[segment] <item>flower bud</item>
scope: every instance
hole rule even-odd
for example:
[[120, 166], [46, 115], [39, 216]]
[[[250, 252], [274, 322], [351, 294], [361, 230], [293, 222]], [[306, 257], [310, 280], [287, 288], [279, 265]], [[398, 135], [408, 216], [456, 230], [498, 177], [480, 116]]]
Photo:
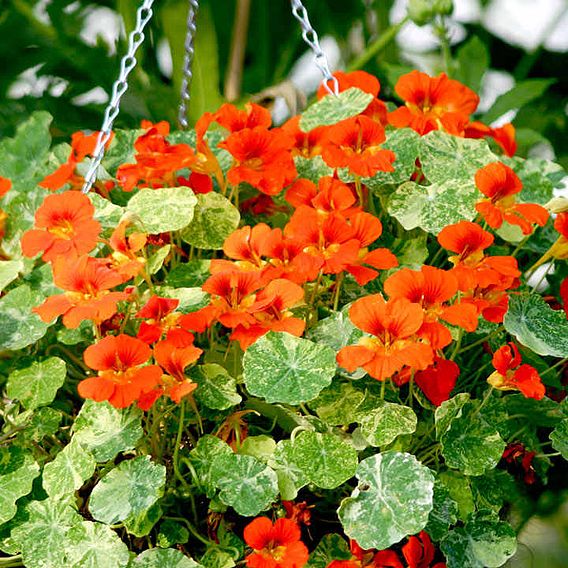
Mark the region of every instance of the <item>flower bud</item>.
[[434, 0], [432, 10], [436, 14], [442, 16], [448, 16], [452, 14], [454, 7], [453, 0]]
[[436, 12], [434, 10], [434, 6], [431, 0], [409, 0], [407, 10], [409, 18], [418, 26], [423, 26], [429, 23], [433, 18]]

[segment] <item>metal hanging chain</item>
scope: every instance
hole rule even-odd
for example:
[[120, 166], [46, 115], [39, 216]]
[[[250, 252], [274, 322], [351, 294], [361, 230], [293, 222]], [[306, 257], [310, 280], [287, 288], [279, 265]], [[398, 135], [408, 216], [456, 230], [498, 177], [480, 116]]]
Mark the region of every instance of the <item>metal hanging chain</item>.
[[178, 109], [178, 124], [184, 129], [188, 127], [187, 112], [188, 105], [190, 98], [190, 89], [193, 76], [192, 71], [192, 64], [194, 56], [194, 39], [196, 31], [196, 22], [197, 12], [199, 7], [198, 0], [189, 0], [189, 7], [187, 19], [187, 28], [184, 46], [185, 51], [183, 65], [183, 74], [180, 97], [180, 103]]
[[143, 31], [153, 14], [152, 7], [154, 0], [144, 0], [138, 9], [135, 29], [129, 34], [127, 54], [122, 58], [119, 76], [112, 88], [112, 96], [106, 108], [102, 125], [89, 169], [85, 177], [85, 181], [82, 189], [82, 193], [88, 193], [96, 179], [97, 171], [104, 156], [105, 147], [111, 136], [113, 123], [119, 113], [119, 105], [122, 97], [128, 89], [128, 76], [137, 64], [135, 53], [145, 38]]
[[[329, 94], [338, 95], [339, 91], [339, 85], [338, 81], [332, 74], [330, 70], [328, 60], [319, 43], [318, 35], [312, 26], [309, 20], [307, 11], [301, 0], [291, 0], [292, 11], [293, 15], [299, 22], [302, 30], [302, 36], [304, 40], [314, 52], [314, 60], [316, 65], [321, 72], [324, 78], [322, 83]], [[328, 85], [331, 80], [332, 86]]]

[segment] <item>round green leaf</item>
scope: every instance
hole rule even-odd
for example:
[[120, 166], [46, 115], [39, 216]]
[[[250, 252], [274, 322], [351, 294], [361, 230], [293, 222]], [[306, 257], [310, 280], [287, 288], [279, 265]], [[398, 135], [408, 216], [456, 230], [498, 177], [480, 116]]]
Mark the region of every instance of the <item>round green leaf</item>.
[[307, 132], [317, 127], [327, 125], [332, 125], [351, 117], [355, 116], [367, 108], [373, 98], [373, 95], [356, 88], [351, 88], [340, 93], [336, 96], [326, 96], [305, 110], [300, 119], [299, 126], [302, 131]]
[[326, 568], [333, 560], [350, 560], [352, 556], [347, 543], [344, 538], [337, 534], [332, 533], [324, 536], [310, 555], [309, 560], [307, 564], [307, 568]]
[[407, 182], [401, 185], [391, 196], [388, 202], [388, 212], [397, 219], [407, 231], [418, 227], [433, 234], [437, 234], [446, 226], [464, 220], [471, 220], [476, 216], [475, 205], [480, 196], [472, 181], [468, 180], [450, 180], [439, 184], [433, 183], [428, 186], [420, 186], [413, 182]]
[[317, 398], [310, 402], [310, 407], [314, 409], [318, 415], [323, 421], [332, 426], [347, 425], [356, 422], [356, 411], [365, 398], [365, 392], [361, 390], [357, 390], [351, 383], [341, 383], [335, 380], [330, 386], [323, 390]]
[[214, 459], [211, 475], [213, 483], [221, 490], [219, 496], [222, 502], [234, 508], [237, 513], [244, 516], [255, 516], [268, 507], [274, 502], [278, 493], [277, 477], [274, 471], [261, 461], [251, 456], [230, 453], [219, 455]]
[[311, 431], [302, 431], [294, 440], [292, 445], [295, 463], [305, 474], [309, 481], [324, 489], [333, 489], [349, 479], [354, 475], [357, 468], [357, 453], [355, 449], [335, 435], [326, 433], [318, 433]]
[[86, 399], [73, 425], [74, 439], [92, 453], [97, 462], [105, 462], [115, 457], [118, 452], [133, 449], [143, 433], [141, 425], [142, 412], [134, 407], [121, 410], [115, 408], [105, 401], [100, 403]]
[[40, 362], [35, 362], [29, 367], [15, 371], [9, 376], [7, 386], [7, 393], [9, 398], [13, 398], [19, 400], [25, 408], [32, 410], [50, 404], [54, 399], [58, 389], [63, 385], [66, 377], [66, 364], [62, 359], [55, 357], [51, 357]]
[[276, 442], [272, 437], [262, 434], [263, 435], [251, 436], [247, 436], [238, 449], [238, 453], [240, 454], [252, 456], [267, 464], [272, 457], [276, 448]]
[[460, 470], [467, 475], [481, 475], [486, 471], [495, 467], [500, 460], [506, 445], [496, 429], [485, 420], [483, 416], [478, 413], [476, 404], [468, 401], [460, 408], [452, 419], [447, 430], [439, 437], [442, 448], [442, 453], [448, 467]]
[[180, 544], [185, 544], [189, 539], [189, 532], [186, 527], [181, 524], [168, 519], [161, 523], [156, 543], [161, 548], [166, 548]]
[[503, 321], [506, 330], [515, 337], [521, 343], [537, 354], [563, 358], [568, 357], [568, 321], [563, 312], [550, 308], [543, 298], [537, 294], [510, 295], [508, 309]]
[[29, 346], [44, 336], [49, 326], [41, 320], [37, 314], [31, 312], [32, 308], [42, 303], [44, 298], [42, 294], [32, 289], [27, 285], [22, 285], [11, 290], [0, 299], [0, 348], [11, 350], [17, 350]]
[[74, 436], [68, 445], [59, 452], [53, 461], [45, 465], [42, 477], [43, 486], [45, 490], [50, 497], [60, 497], [69, 494], [71, 494], [82, 486], [84, 482], [92, 476], [96, 467], [96, 463], [91, 453], [80, 445]]
[[16, 514], [17, 510], [16, 502], [19, 498], [28, 494], [32, 488], [32, 482], [39, 474], [39, 467], [32, 455], [16, 445], [7, 447], [0, 448], [0, 525], [8, 521]]
[[357, 420], [361, 426], [361, 432], [370, 445], [377, 447], [388, 445], [400, 435], [411, 434], [416, 430], [417, 422], [417, 417], [413, 410], [409, 407], [384, 401], [380, 406], [365, 412], [357, 415]]
[[178, 550], [174, 549], [153, 548], [145, 551], [132, 560], [128, 568], [199, 568], [203, 566]]
[[154, 464], [149, 456], [147, 455], [123, 462], [104, 477], [93, 489], [89, 502], [89, 510], [95, 519], [110, 525], [124, 520], [130, 516], [141, 514], [151, 507], [162, 495], [166, 477], [166, 467], [160, 464]]
[[428, 534], [434, 541], [438, 541], [447, 534], [449, 526], [453, 525], [457, 522], [458, 506], [456, 502], [452, 498], [450, 492], [446, 486], [437, 479], [434, 486], [433, 508], [429, 516], [427, 525], [425, 529]]
[[144, 230], [151, 234], [180, 230], [188, 225], [192, 220], [197, 200], [192, 190], [187, 187], [179, 187], [175, 188], [142, 189], [129, 200], [126, 210], [136, 216], [141, 223]]
[[32, 501], [27, 505], [28, 521], [12, 529], [12, 537], [20, 545], [24, 564], [27, 568], [57, 568], [69, 566], [66, 557], [66, 549], [68, 545], [67, 534], [71, 528], [80, 524], [83, 519], [69, 503], [64, 500], [47, 499], [42, 501]]
[[357, 541], [363, 549], [376, 548], [382, 550], [400, 541], [403, 537], [417, 533], [424, 528], [433, 505], [434, 475], [411, 454], [389, 451], [369, 457], [360, 462], [356, 474], [359, 480], [359, 484], [350, 497], [343, 500], [338, 510], [338, 514], [346, 534]]
[[565, 418], [560, 422], [550, 434], [549, 437], [552, 442], [552, 447], [561, 453], [564, 459], [568, 460], [568, 418]]
[[195, 207], [193, 219], [189, 225], [182, 231], [181, 236], [182, 240], [197, 248], [204, 249], [221, 249], [226, 238], [238, 227], [240, 220], [240, 214], [237, 208], [224, 196], [215, 192], [197, 195], [197, 203]]
[[100, 223], [103, 228], [115, 229], [119, 223], [124, 214], [124, 208], [117, 205], [93, 192], [89, 192], [88, 196], [95, 208], [94, 218]]
[[440, 547], [446, 557], [448, 568], [497, 568], [503, 565], [516, 551], [516, 533], [508, 523], [492, 519], [475, 519], [466, 523], [464, 527], [458, 527], [449, 532], [446, 538], [441, 542]]
[[213, 479], [213, 465], [215, 458], [221, 455], [230, 456], [233, 452], [229, 445], [215, 436], [207, 434], [199, 438], [195, 448], [189, 452], [190, 462], [196, 472], [196, 476], [199, 486], [209, 499], [214, 496], [216, 488]]
[[84, 521], [70, 528], [66, 536], [65, 548], [66, 556], [66, 567], [71, 568], [119, 568], [126, 567], [130, 560], [130, 554], [127, 546], [110, 527], [103, 524]]
[[296, 461], [296, 457], [292, 443], [290, 440], [285, 439], [278, 442], [274, 453], [272, 457], [269, 461], [269, 465], [274, 469], [277, 475], [280, 494], [283, 500], [294, 500], [297, 496], [299, 490], [309, 482], [306, 473]]
[[459, 137], [437, 130], [420, 138], [419, 157], [423, 173], [431, 183], [442, 184], [448, 182], [456, 184], [460, 182], [468, 182], [472, 184], [475, 173], [481, 168], [494, 161], [498, 158], [491, 152], [486, 141], [482, 139], [472, 139]]
[[239, 404], [242, 398], [237, 392], [235, 379], [229, 375], [225, 368], [217, 364], [206, 364], [191, 368], [189, 376], [198, 386], [195, 395], [196, 401], [211, 409], [224, 410]]
[[247, 349], [243, 359], [244, 381], [249, 392], [254, 396], [264, 397], [268, 402], [281, 402], [294, 405], [311, 400], [317, 396], [323, 388], [330, 384], [336, 369], [335, 352], [327, 346], [317, 344], [305, 339], [298, 338], [290, 334], [269, 332]]

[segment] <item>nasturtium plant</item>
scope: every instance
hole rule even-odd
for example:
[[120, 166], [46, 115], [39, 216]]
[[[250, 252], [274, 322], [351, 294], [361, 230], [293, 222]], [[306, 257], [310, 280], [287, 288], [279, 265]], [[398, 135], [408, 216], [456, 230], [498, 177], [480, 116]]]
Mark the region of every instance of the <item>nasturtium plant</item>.
[[[382, 62], [381, 51], [406, 19], [369, 46], [353, 65], [377, 70], [382, 82], [368, 71], [339, 72], [318, 89], [307, 108], [289, 80], [256, 95], [253, 102], [218, 104], [221, 64], [217, 59], [216, 17], [206, 2], [199, 11], [193, 86], [189, 127], [176, 130], [164, 119], [113, 131], [91, 187], [83, 189], [100, 133], [86, 129], [65, 140], [58, 119], [40, 110], [0, 143], [0, 551], [0, 566], [60, 567], [299, 568], [423, 567], [500, 567], [514, 555], [519, 531], [566, 491], [560, 474], [568, 452], [568, 414], [565, 402], [568, 347], [568, 207], [563, 192], [565, 152], [556, 164], [537, 154], [527, 141], [547, 139], [525, 125], [535, 108], [520, 109], [515, 124], [489, 125], [478, 111], [478, 90], [491, 67], [490, 54], [480, 37], [458, 47], [456, 62], [447, 41], [443, 72], [433, 76]], [[521, 82], [487, 111], [490, 118], [536, 100], [549, 84]], [[452, 2], [409, 2], [409, 19], [433, 25], [442, 37]], [[186, 27], [173, 2], [157, 9], [166, 46], [183, 40]], [[172, 104], [146, 75], [135, 75], [154, 104], [128, 103], [138, 113], [158, 103], [168, 113]], [[48, 9], [49, 18], [82, 18], [83, 10]], [[172, 85], [181, 86], [182, 54], [174, 50]], [[298, 47], [294, 45], [275, 67], [281, 80]], [[247, 86], [266, 57], [260, 52], [245, 74]], [[282, 101], [299, 108], [297, 116], [283, 117]], [[265, 3], [262, 19], [277, 3]], [[275, 100], [274, 113], [260, 103]], [[199, 67], [208, 53], [215, 63]]]

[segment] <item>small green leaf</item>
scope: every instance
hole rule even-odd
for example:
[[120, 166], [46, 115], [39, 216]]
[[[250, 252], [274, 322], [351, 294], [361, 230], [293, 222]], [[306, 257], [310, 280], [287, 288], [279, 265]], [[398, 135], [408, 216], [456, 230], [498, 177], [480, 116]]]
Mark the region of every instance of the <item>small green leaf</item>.
[[153, 548], [143, 552], [130, 562], [127, 568], [200, 568], [202, 565], [198, 563], [178, 550], [174, 549]]
[[75, 440], [89, 450], [98, 462], [105, 462], [115, 457], [117, 453], [134, 448], [143, 433], [141, 425], [142, 412], [134, 407], [122, 410], [115, 408], [105, 401], [100, 403], [89, 400], [85, 400], [73, 426]]
[[93, 489], [89, 502], [89, 509], [94, 519], [110, 525], [126, 519], [130, 516], [141, 514], [147, 510], [162, 496], [166, 475], [166, 467], [160, 464], [154, 464], [149, 455], [122, 462], [119, 466], [108, 473]]
[[560, 422], [550, 434], [549, 437], [552, 442], [552, 447], [561, 453], [564, 459], [568, 460], [568, 418], [565, 418]]
[[[57, 431], [62, 418], [62, 413], [50, 407], [43, 407], [33, 411], [28, 411], [18, 416], [15, 421], [16, 425], [25, 424], [25, 428], [22, 433], [24, 439], [38, 442], [46, 436], [54, 434]], [[22, 423], [18, 420], [22, 415]], [[27, 415], [25, 419], [23, 415]]]
[[43, 501], [33, 501], [28, 504], [27, 509], [29, 517], [26, 522], [12, 530], [12, 537], [21, 547], [24, 565], [29, 568], [57, 568], [69, 566], [66, 559], [66, 549], [68, 545], [67, 535], [71, 528], [80, 524], [84, 520], [70, 504], [64, 500], [47, 499]]
[[[500, 460], [506, 445], [496, 429], [486, 421], [478, 411], [478, 405], [470, 401], [466, 401], [463, 405], [458, 408], [454, 406], [452, 412], [442, 413], [454, 403], [450, 400], [445, 402], [436, 410], [436, 423], [442, 417], [443, 427], [437, 424], [438, 431], [443, 432], [438, 435], [442, 448], [442, 453], [448, 467], [460, 470], [465, 474], [474, 476], [481, 475], [486, 471], [495, 467]], [[440, 410], [445, 405], [444, 409]]]
[[252, 456], [267, 464], [272, 457], [276, 448], [276, 443], [274, 439], [267, 435], [258, 435], [256, 436], [247, 436], [238, 450], [239, 455], [240, 454]]
[[215, 192], [197, 195], [197, 205], [195, 206], [193, 220], [181, 233], [182, 240], [197, 248], [204, 249], [222, 249], [225, 239], [238, 227], [240, 220], [240, 214], [237, 208], [224, 196]]
[[170, 253], [171, 249], [171, 245], [165, 245], [156, 250], [148, 259], [146, 267], [148, 274], [152, 275], [158, 272], [162, 267], [167, 257]]
[[45, 465], [42, 477], [43, 486], [45, 490], [50, 497], [61, 497], [73, 493], [81, 487], [85, 481], [91, 477], [95, 471], [96, 463], [91, 453], [80, 445], [74, 437], [68, 445], [59, 452], [53, 461]]
[[473, 36], [462, 46], [461, 46], [457, 53], [458, 70], [454, 78], [467, 86], [475, 92], [479, 92], [483, 76], [487, 70], [490, 62], [488, 49], [485, 43], [477, 36]]
[[436, 408], [435, 415], [436, 437], [439, 439], [450, 429], [452, 420], [459, 416], [463, 407], [470, 399], [470, 395], [467, 393], [461, 393], [444, 402]]
[[396, 218], [405, 229], [409, 230], [419, 227], [428, 232], [436, 235], [446, 226], [464, 220], [472, 220], [476, 215], [475, 204], [479, 197], [479, 193], [470, 180], [451, 180], [440, 184], [434, 183], [428, 186], [420, 186], [413, 182], [404, 183], [390, 196], [387, 207], [390, 215]]
[[217, 364], [206, 364], [191, 368], [189, 376], [198, 386], [195, 392], [195, 397], [198, 402], [211, 409], [224, 410], [239, 404], [242, 399], [237, 392], [235, 379], [229, 375], [225, 368]]
[[156, 293], [163, 297], [178, 299], [180, 302], [176, 310], [185, 313], [189, 313], [197, 310], [205, 306], [209, 303], [209, 295], [199, 287], [178, 287], [174, 288], [167, 286], [156, 287]]
[[199, 560], [201, 565], [202, 565], [206, 568], [231, 568], [235, 566], [235, 560], [231, 554], [227, 551], [218, 546], [210, 546]]
[[356, 411], [365, 398], [365, 392], [358, 390], [350, 383], [341, 383], [335, 380], [330, 386], [323, 390], [317, 398], [310, 403], [310, 407], [314, 409], [318, 415], [323, 421], [332, 426], [346, 425], [356, 422]]
[[452, 498], [449, 490], [441, 481], [435, 480], [434, 491], [433, 508], [428, 518], [428, 523], [425, 529], [428, 534], [434, 541], [438, 541], [447, 534], [449, 527], [457, 522], [458, 505]]
[[278, 493], [277, 477], [274, 471], [261, 461], [251, 456], [234, 454], [220, 454], [214, 460], [211, 475], [213, 483], [220, 489], [219, 497], [223, 503], [233, 507], [238, 514], [245, 516], [255, 516], [270, 506], [275, 500]]
[[11, 350], [18, 350], [33, 344], [44, 336], [49, 326], [40, 319], [38, 315], [31, 312], [32, 308], [40, 304], [44, 300], [40, 292], [34, 291], [27, 285], [22, 285], [11, 290], [0, 299], [0, 348]]
[[160, 527], [156, 542], [160, 548], [166, 548], [180, 544], [185, 544], [189, 539], [189, 531], [181, 524], [168, 519], [160, 524]]
[[320, 433], [309, 431], [302, 431], [294, 440], [292, 444], [295, 464], [304, 472], [309, 481], [324, 489], [333, 489], [354, 476], [357, 467], [357, 453], [355, 449], [334, 434]]
[[439, 545], [445, 555], [448, 568], [497, 568], [501, 566], [515, 553], [517, 545], [516, 540], [516, 533], [508, 523], [499, 521], [498, 519], [492, 520], [479, 519], [474, 517], [471, 521], [467, 522], [464, 527], [458, 527], [449, 532]]
[[275, 470], [277, 475], [280, 494], [283, 500], [294, 500], [297, 496], [298, 491], [308, 483], [308, 479], [306, 473], [296, 461], [296, 455], [291, 441], [286, 439], [278, 442], [274, 454], [268, 464]]
[[200, 288], [210, 275], [209, 268], [210, 260], [199, 260], [195, 259], [182, 264], [176, 265], [168, 274], [165, 281], [167, 285], [176, 288], [184, 287], [185, 288]]
[[[113, 137], [109, 147], [106, 151], [101, 165], [111, 174], [115, 175], [117, 170], [120, 165], [130, 163], [134, 163], [135, 159], [135, 153], [134, 144], [137, 138], [144, 133], [143, 129], [121, 130], [113, 130]], [[93, 194], [88, 194], [91, 199]]]
[[126, 545], [110, 527], [100, 523], [84, 521], [70, 528], [67, 533], [65, 542], [66, 562], [65, 566], [69, 568], [119, 568], [126, 567], [130, 560], [130, 554]]
[[380, 454], [376, 454], [361, 461], [357, 469], [358, 485], [350, 497], [343, 500], [338, 510], [339, 517], [347, 536], [356, 540], [363, 549], [375, 548], [382, 550], [400, 541], [403, 537], [417, 533], [425, 527], [433, 504], [434, 475], [411, 454], [389, 451]]
[[363, 336], [363, 332], [356, 327], [351, 321], [348, 314], [349, 309], [345, 309], [335, 312], [318, 322], [315, 327], [310, 330], [308, 334], [308, 339], [328, 346], [334, 350], [337, 351], [343, 347], [356, 343]]
[[173, 188], [142, 189], [129, 200], [126, 210], [134, 215], [139, 220], [144, 231], [153, 234], [183, 229], [192, 221], [194, 210], [197, 200], [192, 190], [187, 187], [177, 187]]
[[356, 88], [351, 88], [340, 93], [336, 96], [326, 96], [306, 109], [300, 119], [299, 126], [302, 131], [307, 132], [317, 127], [327, 125], [332, 125], [349, 118], [355, 116], [367, 108], [373, 98], [373, 95]]
[[199, 485], [208, 498], [213, 498], [216, 488], [212, 476], [213, 463], [216, 457], [223, 455], [230, 456], [233, 452], [229, 445], [215, 436], [207, 434], [199, 438], [195, 448], [189, 452], [190, 462], [194, 469], [196, 474], [196, 478], [193, 483], [199, 483]]
[[0, 292], [9, 284], [16, 279], [21, 271], [23, 271], [24, 267], [23, 261], [19, 260], [2, 260], [0, 263]]
[[35, 362], [29, 367], [15, 371], [8, 377], [7, 390], [8, 397], [19, 400], [25, 408], [32, 410], [50, 404], [54, 399], [58, 389], [63, 385], [66, 377], [66, 364], [62, 359], [55, 357], [51, 357], [40, 362]]
[[123, 524], [128, 533], [138, 538], [146, 536], [150, 533], [163, 514], [163, 511], [159, 503], [156, 503], [148, 509], [138, 514], [132, 514], [123, 521]]
[[510, 110], [519, 109], [541, 96], [555, 81], [554, 79], [529, 79], [518, 83], [510, 90], [498, 97], [493, 105], [482, 117], [483, 122], [490, 124], [497, 119]]
[[457, 503], [458, 509], [458, 518], [463, 521], [467, 520], [468, 516], [475, 510], [475, 505], [469, 478], [458, 472], [449, 470], [438, 473], [438, 479], [449, 492], [451, 498]]
[[337, 534], [332, 533], [324, 536], [310, 555], [307, 565], [306, 563], [307, 568], [326, 568], [333, 560], [350, 560], [352, 556], [347, 543], [344, 538]]
[[243, 358], [244, 374], [244, 381], [249, 392], [254, 396], [264, 397], [268, 402], [282, 402], [294, 405], [314, 399], [324, 387], [330, 384], [336, 370], [335, 353], [331, 348], [285, 333], [269, 332], [248, 348]]
[[124, 208], [117, 205], [95, 193], [91, 192], [88, 195], [95, 208], [94, 218], [98, 221], [104, 229], [115, 229], [121, 220], [124, 214]]
[[510, 296], [508, 309], [503, 321], [506, 330], [516, 338], [519, 342], [539, 355], [547, 355], [560, 358], [568, 357], [568, 321], [563, 312], [552, 309], [539, 294], [516, 294]]
[[490, 150], [486, 141], [481, 139], [470, 139], [453, 136], [442, 131], [436, 130], [420, 138], [420, 148], [419, 157], [423, 173], [430, 182], [441, 185], [447, 182], [453, 183], [468, 182], [473, 185], [473, 178], [478, 169], [498, 159]]
[[19, 498], [28, 494], [32, 488], [32, 482], [39, 474], [39, 467], [31, 454], [16, 446], [0, 447], [0, 525], [8, 521], [16, 514], [17, 510], [16, 502]]
[[380, 406], [369, 410], [363, 413], [357, 414], [357, 420], [361, 426], [361, 432], [370, 445], [377, 447], [388, 445], [396, 439], [399, 435], [411, 434], [416, 431], [417, 421], [417, 417], [413, 410], [409, 407], [384, 401]]

